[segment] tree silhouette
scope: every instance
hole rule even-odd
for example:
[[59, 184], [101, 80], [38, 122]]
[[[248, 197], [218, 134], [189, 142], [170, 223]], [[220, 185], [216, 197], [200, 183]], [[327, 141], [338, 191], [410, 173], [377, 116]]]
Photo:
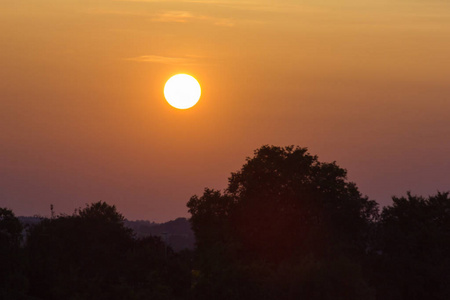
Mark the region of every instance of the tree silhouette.
[[[27, 250], [29, 254], [31, 295], [48, 299], [70, 299], [75, 297], [90, 298], [95, 295], [102, 299], [111, 294], [112, 299], [120, 294], [119, 287], [120, 274], [126, 251], [132, 243], [132, 235], [130, 230], [123, 225], [123, 218], [116, 210], [114, 206], [110, 206], [103, 202], [98, 202], [88, 206], [72, 216], [62, 216], [52, 219], [44, 219], [30, 229], [27, 239]], [[110, 287], [116, 287], [117, 291]]]
[[23, 265], [22, 252], [20, 247], [22, 239], [22, 232], [23, 228], [20, 222], [11, 210], [4, 208], [0, 208], [0, 299], [16, 299], [23, 298], [26, 287], [26, 278], [23, 269]]
[[[426, 198], [409, 194], [405, 197], [394, 197], [392, 205], [384, 207], [380, 216], [376, 202], [361, 195], [355, 184], [347, 180], [347, 172], [335, 163], [322, 163], [305, 148], [264, 146], [255, 151], [253, 157], [247, 159], [241, 169], [231, 174], [227, 189], [223, 191], [205, 189], [203, 195], [191, 197], [187, 205], [192, 216], [190, 221], [197, 240], [195, 252], [185, 251], [177, 254], [157, 236], [136, 237], [132, 230], [125, 226], [124, 218], [115, 207], [103, 202], [92, 203], [70, 215], [53, 216], [28, 227], [26, 239], [22, 241], [23, 227], [10, 209], [0, 208], [0, 299], [197, 299], [259, 299], [317, 299], [321, 300], [334, 299], [384, 299], [450, 299], [450, 193], [440, 193]], [[170, 226], [184, 223], [173, 221]]]
[[29, 261], [30, 295], [44, 299], [177, 299], [186, 294], [190, 286], [190, 266], [178, 255], [169, 248], [157, 237], [149, 237], [141, 239], [135, 239], [131, 229], [124, 227], [124, 217], [113, 207], [101, 201], [87, 206], [71, 216], [61, 216], [51, 219], [45, 219], [30, 229], [27, 241], [27, 250]]
[[4, 208], [0, 208], [0, 246], [5, 247], [18, 248], [20, 244], [22, 236], [22, 232], [23, 228], [20, 222], [11, 210]]
[[377, 288], [379, 299], [450, 299], [450, 200], [449, 193], [438, 193], [427, 198], [412, 195], [408, 193], [406, 197], [393, 197], [393, 204], [384, 208], [379, 226], [379, 237], [377, 251], [372, 267]]
[[[346, 171], [333, 163], [319, 163], [317, 156], [310, 155], [305, 148], [264, 146], [256, 150], [253, 158], [248, 158], [241, 170], [231, 174], [228, 187], [223, 193], [207, 189], [201, 197], [193, 196], [187, 204], [191, 217], [192, 226], [197, 238], [198, 253], [202, 257], [201, 266], [206, 275], [219, 273], [220, 268], [232, 268], [229, 278], [231, 283], [236, 277], [236, 269], [242, 269], [246, 272], [264, 274], [270, 277], [274, 269], [287, 265], [312, 264], [322, 266], [327, 262], [337, 261], [356, 262], [363, 256], [367, 247], [367, 232], [377, 216], [377, 203], [362, 196], [354, 184], [346, 180]], [[268, 269], [255, 271], [252, 265], [260, 265], [267, 264]], [[357, 266], [348, 268], [354, 270], [354, 276], [360, 276]], [[260, 277], [252, 282], [268, 280]], [[303, 290], [302, 295], [309, 294]], [[293, 280], [292, 285], [298, 284]], [[316, 270], [322, 272], [321, 267]]]

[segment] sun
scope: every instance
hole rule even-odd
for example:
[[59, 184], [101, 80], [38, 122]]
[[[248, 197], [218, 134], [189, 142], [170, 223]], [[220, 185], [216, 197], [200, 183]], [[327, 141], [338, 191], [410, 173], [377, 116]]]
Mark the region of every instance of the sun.
[[178, 109], [187, 109], [193, 107], [198, 101], [200, 97], [201, 93], [201, 89], [200, 85], [197, 80], [193, 77], [189, 75], [185, 74], [178, 74], [171, 77], [166, 83], [164, 89], [164, 94], [167, 101], [170, 105]]

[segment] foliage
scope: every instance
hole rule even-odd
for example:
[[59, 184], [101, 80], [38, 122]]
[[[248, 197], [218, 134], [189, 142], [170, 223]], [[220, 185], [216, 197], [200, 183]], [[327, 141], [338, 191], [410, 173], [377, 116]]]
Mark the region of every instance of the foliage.
[[[185, 288], [189, 279], [189, 269], [184, 269], [180, 263], [174, 263], [178, 258], [158, 237], [151, 237], [135, 240], [132, 231], [123, 224], [124, 217], [117, 212], [115, 207], [102, 202], [98, 202], [90, 205], [71, 216], [60, 216], [54, 219], [45, 219], [31, 229], [28, 235], [27, 249], [29, 260], [30, 295], [45, 299], [146, 299], [150, 296], [154, 299], [175, 299], [176, 293], [181, 294], [179, 290]], [[165, 273], [173, 276], [160, 276]], [[177, 277], [181, 283], [176, 280], [169, 280]]]
[[20, 247], [22, 239], [22, 225], [12, 211], [6, 208], [0, 208], [0, 299], [11, 299], [24, 297], [23, 292], [27, 287], [27, 281], [23, 271], [22, 254]]
[[255, 158], [249, 158], [241, 170], [232, 174], [229, 180], [228, 188], [223, 194], [218, 191], [207, 189], [201, 197], [193, 196], [187, 204], [192, 215], [191, 220], [199, 248], [208, 247], [217, 243], [237, 243], [248, 253], [249, 257], [277, 262], [287, 258], [312, 254], [319, 256], [335, 255], [337, 251], [349, 254], [362, 253], [366, 247], [364, 236], [376, 216], [377, 204], [361, 196], [354, 184], [346, 181], [346, 171], [333, 163], [320, 163], [316, 156], [309, 155], [305, 148], [264, 146], [255, 151]]
[[[377, 204], [360, 194], [355, 184], [347, 181], [346, 172], [335, 163], [322, 163], [304, 148], [263, 146], [236, 172], [232, 173], [226, 191], [206, 189], [202, 196], [192, 196], [187, 205], [192, 216], [190, 221], [197, 240], [195, 252], [187, 251], [176, 253], [157, 236], [136, 237], [131, 229], [125, 226], [123, 216], [112, 206], [104, 202], [93, 203], [69, 216], [62, 215], [30, 223], [26, 237], [22, 239], [23, 227], [11, 210], [0, 207], [0, 299], [197, 299], [247, 299], [309, 299], [313, 300], [342, 299], [413, 299], [450, 299], [450, 193], [440, 193], [426, 198], [409, 194], [405, 197], [394, 197], [392, 205], [385, 207], [379, 216]], [[169, 224], [176, 227], [187, 221], [180, 219]]]
[[393, 204], [384, 208], [379, 226], [377, 254], [373, 260], [371, 268], [375, 274], [374, 281], [377, 287], [379, 299], [450, 299], [450, 200], [449, 193], [438, 193], [427, 198], [412, 195], [408, 192], [407, 197], [393, 197]]
[[[361, 196], [354, 183], [346, 181], [346, 171], [333, 163], [320, 163], [317, 157], [309, 154], [307, 148], [264, 146], [256, 150], [253, 158], [248, 158], [242, 169], [230, 175], [228, 188], [223, 192], [206, 189], [201, 197], [193, 196], [187, 205], [192, 216], [191, 221], [193, 229], [196, 234], [200, 268], [205, 272], [204, 278], [217, 278], [219, 272], [229, 279], [236, 278], [236, 273], [247, 275], [242, 277], [252, 278], [257, 271], [253, 266], [267, 264], [266, 272], [273, 272], [284, 264], [296, 264], [308, 257], [322, 264], [344, 257], [351, 257], [358, 260], [363, 256], [367, 247], [367, 233], [377, 217], [377, 203]], [[216, 295], [224, 292], [216, 289]], [[215, 282], [210, 282], [210, 286], [216, 286]]]
[[23, 229], [21, 224], [19, 220], [15, 217], [14, 213], [10, 210], [5, 208], [0, 208], [0, 244], [2, 247], [8, 247], [17, 248], [20, 244], [22, 236], [21, 235]]

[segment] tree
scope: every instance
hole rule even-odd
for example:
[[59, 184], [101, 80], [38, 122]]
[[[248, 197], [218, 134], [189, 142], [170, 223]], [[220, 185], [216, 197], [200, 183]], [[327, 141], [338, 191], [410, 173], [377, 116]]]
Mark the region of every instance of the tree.
[[22, 253], [20, 247], [22, 239], [22, 233], [23, 227], [19, 220], [12, 211], [6, 208], [0, 208], [0, 299], [8, 299], [21, 298], [26, 289], [26, 280], [23, 271], [23, 266]]
[[120, 278], [123, 269], [127, 251], [133, 243], [132, 231], [123, 225], [123, 216], [117, 212], [116, 208], [103, 202], [98, 202], [87, 206], [71, 216], [61, 216], [51, 219], [44, 219], [29, 230], [26, 248], [29, 258], [30, 293], [34, 296], [50, 299], [90, 298], [94, 297], [114, 299], [120, 297], [121, 293]]
[[15, 248], [19, 247], [22, 237], [22, 232], [23, 228], [21, 223], [11, 210], [4, 208], [0, 208], [0, 245], [3, 247], [10, 247]]
[[203, 261], [202, 268], [208, 272], [235, 265], [240, 267], [265, 263], [273, 269], [285, 264], [292, 264], [307, 260], [318, 261], [337, 260], [341, 257], [350, 257], [355, 261], [364, 254], [367, 247], [367, 233], [377, 216], [377, 203], [360, 194], [355, 184], [347, 181], [346, 170], [333, 163], [319, 163], [317, 156], [310, 155], [305, 148], [264, 146], [254, 152], [254, 158], [247, 158], [246, 162], [240, 170], [230, 175], [228, 187], [223, 193], [207, 189], [201, 197], [193, 196], [187, 205], [192, 216], [191, 221], [197, 240], [197, 250]]
[[377, 214], [377, 203], [361, 196], [355, 184], [346, 180], [346, 171], [334, 163], [320, 163], [316, 156], [309, 155], [306, 148], [264, 146], [255, 151], [254, 158], [248, 158], [241, 170], [231, 174], [228, 187], [223, 194], [218, 191], [206, 189], [202, 197], [193, 196], [187, 205], [192, 216], [191, 221], [199, 247], [220, 242], [234, 242], [239, 244], [254, 258], [277, 261], [297, 255], [307, 255], [312, 254], [320, 256], [335, 255], [336, 251], [349, 254], [362, 253], [366, 248], [365, 239], [366, 229], [374, 220]]
[[189, 256], [178, 255], [158, 237], [135, 238], [132, 230], [124, 226], [124, 217], [112, 206], [104, 202], [98, 202], [89, 205], [70, 216], [60, 216], [50, 219], [44, 219], [29, 230], [26, 247], [29, 261], [30, 295], [43, 299], [155, 299], [159, 300], [180, 299], [185, 295], [190, 287], [190, 263]]
[[405, 197], [393, 197], [393, 204], [384, 208], [380, 219], [377, 254], [373, 261], [374, 281], [378, 289], [379, 299], [450, 299], [450, 198], [448, 192], [434, 195], [426, 198], [409, 194]]
[[121, 228], [123, 228], [124, 217], [119, 213], [114, 205], [109, 205], [105, 202], [100, 201], [86, 206], [84, 209], [80, 209], [78, 212], [79, 217], [86, 220], [94, 220], [97, 222], [102, 222], [110, 224], [114, 224]]

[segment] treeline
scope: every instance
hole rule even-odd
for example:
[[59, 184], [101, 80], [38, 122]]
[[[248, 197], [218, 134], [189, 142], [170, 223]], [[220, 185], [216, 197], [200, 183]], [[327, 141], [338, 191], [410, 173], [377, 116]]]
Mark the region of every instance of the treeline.
[[190, 289], [191, 255], [189, 251], [176, 253], [158, 237], [153, 236], [136, 239], [131, 229], [124, 226], [124, 217], [113, 207], [101, 201], [90, 205], [69, 216], [64, 215], [49, 219], [44, 219], [29, 228], [25, 240], [21, 242], [22, 232], [22, 225], [9, 209], [1, 209], [0, 214], [1, 254], [0, 259], [0, 299], [183, 299]]
[[45, 219], [27, 229], [26, 239], [22, 240], [22, 225], [10, 210], [0, 209], [0, 299], [254, 299], [413, 299], [450, 299], [450, 193], [440, 193], [427, 197], [415, 196], [408, 193], [406, 197], [394, 197], [392, 205], [380, 209], [376, 202], [361, 195], [355, 184], [347, 180], [346, 171], [334, 163], [322, 163], [304, 148], [264, 146], [254, 152], [239, 171], [232, 173], [226, 190], [222, 191], [208, 189], [200, 196], [193, 196], [187, 204], [191, 216], [190, 221], [196, 237], [195, 251], [175, 252], [158, 237], [138, 237], [124, 225], [124, 218], [114, 207], [102, 202], [93, 203], [71, 215]]
[[[195, 237], [188, 219], [182, 217], [163, 223], [157, 223], [144, 220], [130, 220], [124, 219], [124, 226], [128, 228], [132, 229], [133, 233], [136, 238], [142, 238], [150, 236], [158, 236], [176, 252], [178, 252], [186, 249], [193, 250], [195, 246]], [[45, 218], [38, 216], [19, 216], [18, 218], [24, 227], [29, 227], [37, 224]], [[25, 231], [22, 232], [25, 236]]]

